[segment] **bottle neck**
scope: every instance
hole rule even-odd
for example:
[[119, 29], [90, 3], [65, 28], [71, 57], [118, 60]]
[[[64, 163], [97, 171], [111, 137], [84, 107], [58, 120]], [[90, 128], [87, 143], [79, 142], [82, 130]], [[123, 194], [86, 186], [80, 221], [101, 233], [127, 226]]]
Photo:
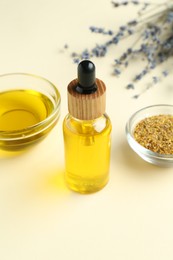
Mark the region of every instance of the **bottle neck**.
[[95, 119], [89, 120], [81, 120], [76, 118], [69, 114], [67, 114], [65, 122], [69, 129], [71, 129], [72, 132], [76, 132], [76, 131], [80, 133], [81, 134], [96, 134], [101, 132], [106, 128], [111, 126], [111, 123], [109, 117], [108, 118], [107, 114], [104, 114], [100, 117]]
[[92, 119], [79, 119], [69, 113], [68, 112], [68, 117], [73, 120], [77, 121], [81, 123], [85, 123], [83, 122], [89, 123], [96, 122], [103, 119], [103, 118], [107, 117], [107, 114], [105, 113], [102, 115], [96, 118]]

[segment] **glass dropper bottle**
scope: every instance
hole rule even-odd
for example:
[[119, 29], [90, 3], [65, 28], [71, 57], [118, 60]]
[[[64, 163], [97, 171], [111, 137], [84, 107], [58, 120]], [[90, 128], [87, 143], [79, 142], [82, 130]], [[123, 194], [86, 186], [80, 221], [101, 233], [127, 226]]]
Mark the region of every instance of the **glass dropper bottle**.
[[78, 66], [78, 78], [70, 82], [68, 86], [68, 107], [69, 113], [65, 118], [63, 124], [64, 143], [65, 153], [65, 164], [66, 168], [65, 177], [68, 187], [73, 190], [80, 193], [90, 193], [95, 192], [103, 188], [107, 183], [109, 179], [110, 152], [111, 138], [111, 128], [112, 130], [111, 122], [108, 116], [105, 112], [106, 100], [106, 87], [103, 81], [95, 78], [95, 66], [90, 60], [83, 60]]

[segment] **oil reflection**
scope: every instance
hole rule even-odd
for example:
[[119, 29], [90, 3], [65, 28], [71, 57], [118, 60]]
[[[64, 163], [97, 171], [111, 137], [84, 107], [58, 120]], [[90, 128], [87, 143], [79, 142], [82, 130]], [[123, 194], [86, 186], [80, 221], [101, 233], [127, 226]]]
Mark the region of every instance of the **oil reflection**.
[[62, 195], [70, 195], [71, 193], [71, 192], [68, 188], [65, 181], [64, 174], [65, 176], [65, 171], [62, 169], [56, 170], [58, 169], [50, 171], [49, 172], [45, 172], [42, 174], [43, 178], [42, 179], [39, 183], [39, 190], [45, 193], [57, 194]]

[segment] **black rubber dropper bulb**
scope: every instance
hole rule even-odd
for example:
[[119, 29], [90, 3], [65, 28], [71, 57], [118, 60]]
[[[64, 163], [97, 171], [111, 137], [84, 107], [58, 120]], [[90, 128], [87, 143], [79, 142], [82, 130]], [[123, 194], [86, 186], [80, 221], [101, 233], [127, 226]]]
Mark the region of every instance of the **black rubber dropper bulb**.
[[89, 60], [84, 60], [80, 62], [78, 66], [78, 84], [76, 87], [76, 91], [81, 94], [89, 94], [94, 93], [97, 89], [97, 87], [95, 83], [96, 78], [95, 77], [95, 65]]

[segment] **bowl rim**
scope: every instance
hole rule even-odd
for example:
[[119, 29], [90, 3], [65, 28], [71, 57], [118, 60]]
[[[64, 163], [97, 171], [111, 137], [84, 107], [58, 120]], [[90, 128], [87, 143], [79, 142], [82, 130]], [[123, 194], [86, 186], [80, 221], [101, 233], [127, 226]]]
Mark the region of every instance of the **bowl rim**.
[[[133, 150], [137, 151], [144, 155], [157, 159], [161, 159], [162, 160], [167, 159], [168, 161], [173, 159], [173, 154], [162, 154], [155, 152], [152, 151], [146, 148], [137, 142], [132, 134], [131, 135], [133, 129], [130, 128], [130, 124], [133, 119], [139, 114], [144, 111], [148, 109], [163, 107], [168, 107], [172, 108], [172, 112], [173, 110], [173, 105], [169, 104], [154, 104], [156, 105], [152, 105], [144, 107], [138, 110], [131, 115], [126, 124], [125, 129], [126, 134], [129, 145], [131, 146]], [[134, 148], [130, 143], [130, 142], [129, 138], [137, 148], [135, 150]], [[137, 122], [140, 122], [140, 118], [139, 121]], [[172, 114], [173, 116], [173, 113]]]
[[[60, 92], [59, 91], [53, 83], [46, 78], [41, 76], [30, 73], [16, 72], [17, 73], [13, 72], [15, 73], [10, 73], [0, 74], [0, 78], [4, 77], [13, 76], [23, 76], [30, 77], [44, 81], [48, 83], [51, 87], [55, 91], [57, 99], [58, 99], [56, 103], [55, 101], [55, 105], [53, 111], [43, 120], [33, 125], [23, 128], [17, 130], [3, 131], [0, 130], [0, 140], [14, 140], [28, 137], [28, 135], [24, 136], [24, 134], [33, 130], [38, 129], [45, 125], [47, 126], [47, 123], [52, 122], [56, 117], [59, 113], [60, 108], [61, 100]], [[35, 131], [35, 134], [37, 134], [37, 131]], [[10, 137], [7, 136], [11, 135], [10, 136]], [[22, 136], [21, 134], [22, 132]]]

